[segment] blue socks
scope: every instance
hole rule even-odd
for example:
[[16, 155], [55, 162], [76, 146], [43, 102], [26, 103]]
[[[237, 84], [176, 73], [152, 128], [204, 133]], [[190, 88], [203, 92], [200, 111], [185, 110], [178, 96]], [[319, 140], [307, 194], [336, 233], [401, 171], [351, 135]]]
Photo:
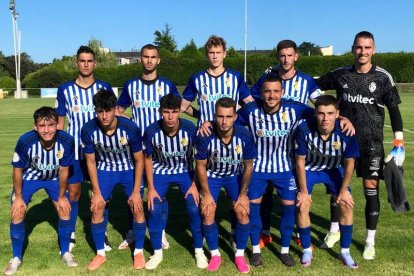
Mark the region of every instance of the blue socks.
[[298, 232], [300, 236], [301, 244], [302, 242], [302, 247], [303, 249], [307, 249], [307, 248], [311, 247], [311, 227], [309, 226], [304, 228], [298, 227]]
[[25, 224], [23, 220], [22, 222], [15, 224], [11, 222], [10, 225], [10, 236], [12, 244], [13, 253], [13, 257], [17, 257], [21, 260], [22, 260], [23, 250], [23, 245], [25, 237]]
[[339, 224], [339, 227], [341, 235], [340, 240], [340, 244], [341, 248], [349, 248], [352, 240], [353, 225], [343, 225]]
[[260, 241], [260, 234], [262, 226], [262, 223], [260, 215], [260, 203], [250, 203], [250, 214], [249, 218], [250, 222], [250, 237], [252, 246], [259, 245]]
[[246, 247], [247, 242], [249, 237], [250, 229], [250, 223], [245, 224], [237, 223], [236, 228], [236, 248], [244, 250]]
[[216, 222], [212, 223], [214, 224], [208, 225], [202, 224], [203, 229], [206, 241], [208, 245], [210, 251], [218, 249], [218, 228]]
[[202, 225], [200, 211], [199, 207], [197, 207], [195, 203], [192, 195], [190, 193], [185, 200], [186, 201], [187, 211], [189, 215], [190, 219], [190, 227], [193, 238], [194, 246], [194, 248], [202, 248], [203, 246], [203, 238], [201, 228], [201, 223]]
[[293, 205], [281, 205], [281, 219], [280, 224], [281, 242], [281, 246], [284, 247], [289, 247], [290, 245], [291, 240], [294, 228], [295, 220], [295, 212], [296, 208], [295, 204], [291, 204]]
[[78, 214], [79, 205], [79, 201], [70, 201], [71, 208], [70, 217], [70, 230], [71, 232], [75, 232], [76, 227], [76, 223]]
[[134, 221], [133, 224], [133, 229], [135, 240], [135, 249], [143, 249], [144, 242], [145, 238], [146, 224], [145, 222], [139, 223]]
[[96, 223], [91, 223], [91, 231], [93, 239], [95, 244], [96, 250], [100, 250], [104, 249], [104, 242], [105, 238], [106, 226], [105, 220], [100, 223], [94, 224]]
[[158, 250], [162, 248], [162, 232], [164, 224], [163, 211], [163, 203], [159, 201], [156, 197], [153, 201], [154, 205], [153, 210], [149, 210], [148, 223], [148, 231], [149, 229], [151, 243], [154, 250]]
[[60, 248], [61, 254], [62, 255], [67, 252], [69, 252], [69, 246], [71, 234], [71, 220], [65, 220], [59, 219], [58, 222], [58, 235]]

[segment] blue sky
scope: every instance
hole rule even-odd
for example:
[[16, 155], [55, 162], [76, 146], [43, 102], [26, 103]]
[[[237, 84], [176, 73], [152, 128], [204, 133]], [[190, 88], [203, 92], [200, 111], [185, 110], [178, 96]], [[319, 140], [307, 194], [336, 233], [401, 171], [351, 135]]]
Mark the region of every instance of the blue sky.
[[[22, 35], [22, 50], [28, 53], [35, 62], [50, 62], [55, 58], [60, 58], [65, 55], [73, 55], [79, 47], [93, 37], [102, 41], [104, 46], [114, 51], [135, 49], [139, 50], [143, 44], [154, 42], [154, 31], [163, 29], [166, 22], [170, 25], [179, 49], [193, 38], [198, 46], [202, 46], [207, 38], [213, 33], [225, 38], [230, 46], [244, 50], [244, 0], [213, 0], [207, 1], [185, 0], [161, 0], [153, 1], [131, 0], [16, 0], [16, 10], [20, 15], [18, 22]], [[375, 34], [377, 52], [414, 52], [414, 21], [411, 16], [414, 9], [414, 1], [410, 0], [358, 0], [336, 1], [328, 0], [300, 1], [248, 0], [248, 49], [272, 49], [279, 40], [292, 39], [299, 44], [306, 41], [322, 46], [333, 45], [335, 55], [349, 51], [355, 33], [365, 29]], [[13, 42], [11, 14], [9, 8], [9, 1], [2, 0], [0, 4], [0, 50], [6, 55], [13, 55]]]

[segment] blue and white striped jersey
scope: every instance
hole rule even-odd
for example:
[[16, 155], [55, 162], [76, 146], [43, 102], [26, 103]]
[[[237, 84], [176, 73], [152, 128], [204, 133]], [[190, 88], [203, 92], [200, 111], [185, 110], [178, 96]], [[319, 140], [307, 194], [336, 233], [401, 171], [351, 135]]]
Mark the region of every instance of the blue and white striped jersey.
[[83, 159], [80, 144], [80, 140], [81, 130], [84, 124], [90, 120], [96, 117], [96, 115], [93, 104], [93, 96], [102, 88], [112, 91], [112, 87], [107, 83], [98, 79], [90, 86], [86, 88], [83, 88], [78, 85], [73, 80], [62, 84], [59, 86], [55, 105], [56, 110], [59, 116], [67, 116], [68, 121], [67, 132], [75, 138], [75, 146], [76, 150], [75, 155], [75, 160]]
[[254, 163], [253, 172], [269, 173], [286, 172], [292, 170], [292, 164], [290, 156], [292, 146], [290, 138], [301, 119], [306, 119], [313, 116], [313, 109], [306, 105], [295, 101], [282, 99], [280, 109], [273, 114], [268, 114], [263, 107], [261, 101], [248, 103], [239, 110], [237, 122], [248, 127], [254, 138], [258, 156]]
[[[315, 99], [321, 95], [321, 91], [318, 87], [314, 79], [310, 76], [300, 71], [296, 71], [296, 74], [290, 79], [282, 80], [282, 86], [284, 90], [283, 99], [289, 99], [306, 104], [308, 104], [308, 99]], [[261, 99], [260, 90], [261, 86], [266, 75], [270, 73], [278, 74], [278, 66], [268, 68], [265, 72], [253, 86], [252, 85], [251, 92], [252, 96], [256, 99]]]
[[142, 139], [141, 132], [135, 123], [128, 119], [120, 116], [116, 116], [117, 120], [117, 128], [113, 134], [109, 136], [104, 133], [99, 125], [98, 117], [86, 123], [82, 130], [82, 136], [81, 134], [83, 150], [85, 154], [90, 154], [94, 153], [97, 161], [97, 169], [105, 171], [125, 171], [134, 169], [134, 159], [133, 154], [142, 150]]
[[218, 99], [225, 97], [232, 98], [236, 103], [240, 100], [242, 100], [251, 95], [248, 87], [240, 73], [226, 68], [225, 71], [219, 76], [212, 76], [205, 70], [192, 75], [183, 93], [183, 98], [188, 101], [192, 102], [197, 96], [198, 100], [198, 106], [200, 113], [200, 117], [197, 125], [201, 126], [202, 122], [214, 120], [215, 110], [215, 104]]
[[179, 118], [179, 128], [174, 136], [169, 136], [162, 128], [162, 119], [150, 125], [146, 130], [144, 136], [145, 153], [148, 155], [152, 155], [153, 163], [153, 174], [165, 175], [178, 174], [193, 171], [194, 153], [194, 141], [197, 129], [191, 121]]
[[26, 133], [20, 137], [16, 145], [13, 159], [11, 164], [14, 167], [23, 169], [23, 180], [41, 180], [45, 181], [50, 180], [58, 180], [59, 167], [67, 167], [73, 164], [75, 148], [74, 138], [64, 131], [58, 130], [57, 129], [54, 147], [47, 150], [42, 145], [38, 133], [34, 130], [33, 130]]
[[158, 77], [154, 80], [150, 81], [143, 80], [142, 78], [137, 78], [129, 80], [125, 83], [121, 94], [116, 104], [124, 108], [131, 106], [132, 110], [132, 119], [138, 126], [140, 128], [143, 135], [147, 127], [151, 124], [157, 121], [162, 117], [158, 111], [160, 104], [160, 100], [163, 96], [171, 93], [175, 95], [180, 96], [175, 85], [168, 79], [162, 77]]
[[306, 156], [305, 170], [318, 171], [327, 170], [340, 167], [343, 163], [343, 159], [350, 158], [355, 158], [359, 157], [358, 143], [356, 137], [357, 136], [346, 136], [346, 134], [341, 131], [338, 119], [331, 136], [327, 140], [323, 140], [320, 136], [318, 131], [316, 119], [312, 118], [301, 123], [298, 127], [295, 134], [295, 155]]
[[242, 126], [234, 125], [232, 138], [228, 144], [224, 144], [218, 135], [215, 125], [213, 128], [212, 134], [206, 137], [198, 136], [196, 137], [195, 146], [196, 150], [195, 159], [199, 160], [203, 160], [207, 159], [207, 177], [217, 178], [233, 176], [241, 173], [243, 160], [248, 160], [255, 159], [257, 156], [253, 137], [249, 131]]

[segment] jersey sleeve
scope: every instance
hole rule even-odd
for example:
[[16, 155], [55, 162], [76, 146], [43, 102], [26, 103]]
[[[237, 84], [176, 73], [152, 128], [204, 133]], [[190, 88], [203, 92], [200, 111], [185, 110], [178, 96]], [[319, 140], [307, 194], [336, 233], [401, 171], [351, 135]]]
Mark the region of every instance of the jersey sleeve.
[[68, 137], [64, 139], [64, 152], [63, 156], [59, 162], [60, 166], [65, 167], [67, 167], [73, 164], [74, 160], [75, 148], [74, 144], [74, 140], [72, 137]]
[[397, 88], [394, 83], [390, 76], [387, 80], [385, 84], [385, 89], [384, 87], [385, 92], [383, 97], [383, 101], [387, 107], [388, 108], [392, 108], [398, 106], [401, 102], [400, 96], [399, 96]]
[[307, 145], [305, 137], [304, 125], [306, 122], [302, 123], [295, 132], [294, 134], [295, 144], [295, 155], [302, 156], [306, 156], [307, 152]]
[[196, 98], [198, 92], [196, 87], [195, 84], [195, 76], [192, 76], [189, 81], [183, 92], [183, 98], [188, 101], [191, 102]]
[[307, 81], [308, 88], [309, 94], [309, 99], [314, 100], [320, 96], [322, 94], [321, 91], [315, 81], [312, 77], [309, 77]]
[[241, 75], [240, 74], [239, 81], [239, 88], [238, 86], [239, 93], [239, 97], [242, 101], [243, 100], [251, 95], [250, 91], [248, 86]]
[[332, 90], [337, 88], [335, 86], [337, 82], [336, 79], [334, 72], [330, 72], [322, 76], [315, 80], [316, 84], [320, 89], [325, 90]]
[[93, 139], [92, 141], [92, 136], [90, 135], [85, 127], [83, 127], [81, 131], [81, 135], [82, 149], [85, 154], [90, 154], [95, 153], [95, 149]]
[[122, 107], [125, 108], [129, 107], [131, 105], [132, 101], [130, 96], [129, 91], [130, 82], [128, 81], [127, 81], [124, 86], [122, 90], [121, 94], [118, 99], [117, 101], [117, 105]]
[[67, 113], [66, 103], [66, 99], [64, 94], [64, 90], [62, 86], [59, 86], [57, 93], [57, 96], [55, 104], [56, 111], [58, 114], [58, 116], [65, 116]]
[[21, 136], [17, 143], [15, 149], [12, 161], [12, 166], [18, 168], [24, 168], [27, 166], [28, 162], [27, 150], [25, 149], [23, 141]]
[[[243, 152], [243, 159], [246, 160], [250, 160], [255, 159], [257, 158], [257, 154], [256, 145], [255, 143], [252, 135], [246, 135], [245, 142], [245, 146]], [[248, 134], [250, 134], [249, 132]]]
[[196, 136], [195, 143], [195, 159], [198, 160], [206, 160], [208, 157], [208, 149], [206, 144], [206, 140], [199, 136]]
[[359, 150], [358, 143], [357, 139], [355, 135], [351, 136], [348, 136], [349, 139], [344, 152], [343, 154], [344, 158], [355, 158], [359, 157]]
[[135, 153], [143, 150], [142, 143], [143, 145], [143, 141], [140, 128], [133, 123], [131, 121], [131, 124], [134, 124], [131, 130], [130, 146], [132, 151], [133, 152]]
[[238, 115], [236, 121], [236, 123], [243, 126], [247, 126], [249, 123], [249, 118], [251, 106], [252, 106], [254, 102], [252, 102], [243, 106], [237, 111]]
[[[152, 143], [152, 136], [150, 132], [149, 131], [145, 131], [143, 138], [144, 142], [145, 154], [150, 155], [152, 155], [154, 152], [154, 147]], [[149, 128], [146, 129], [149, 130]]]
[[300, 119], [306, 119], [304, 120], [311, 119], [314, 115], [314, 109], [310, 107], [307, 105], [299, 103], [300, 104], [302, 109]]
[[181, 95], [179, 93], [177, 88], [175, 84], [171, 82], [170, 85], [171, 91], [170, 89], [170, 94], [172, 94], [176, 96], [180, 96], [181, 98]]

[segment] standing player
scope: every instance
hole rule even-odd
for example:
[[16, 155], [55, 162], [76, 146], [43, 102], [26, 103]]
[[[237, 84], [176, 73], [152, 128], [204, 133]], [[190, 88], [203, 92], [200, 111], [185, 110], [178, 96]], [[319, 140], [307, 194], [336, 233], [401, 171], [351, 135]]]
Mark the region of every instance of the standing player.
[[[56, 107], [59, 118], [58, 129], [63, 130], [65, 122], [65, 116], [67, 116], [68, 122], [67, 132], [75, 138], [75, 150], [74, 175], [69, 178], [68, 186], [69, 198], [71, 206], [71, 237], [70, 252], [75, 245], [75, 236], [76, 222], [78, 214], [79, 201], [81, 189], [81, 183], [85, 181], [86, 166], [83, 157], [82, 149], [80, 147], [80, 135], [81, 129], [86, 122], [96, 117], [96, 114], [92, 103], [93, 97], [99, 89], [103, 88], [108, 90], [112, 90], [111, 86], [107, 83], [103, 81], [95, 79], [94, 74], [94, 70], [96, 66], [95, 54], [93, 50], [87, 46], [80, 46], [77, 52], [77, 56], [76, 65], [79, 72], [77, 78], [60, 85], [57, 92]], [[111, 250], [109, 244], [106, 238], [106, 250]]]
[[[229, 98], [220, 98], [215, 105], [215, 124], [213, 124], [213, 129], [212, 134], [206, 137], [197, 137], [196, 144], [196, 166], [197, 176], [200, 183], [203, 194], [201, 204], [201, 210], [203, 218], [203, 231], [209, 248], [211, 253], [211, 258], [207, 269], [210, 271], [215, 271], [219, 269], [221, 262], [221, 257], [218, 248], [218, 229], [215, 220], [216, 204], [222, 186], [226, 191], [233, 204], [233, 207], [237, 217], [238, 222], [236, 226], [236, 244], [235, 263], [240, 273], [248, 273], [250, 268], [245, 259], [244, 252], [248, 238], [250, 229], [249, 216], [249, 200], [247, 196], [247, 192], [252, 171], [253, 159], [256, 158], [256, 152], [252, 135], [244, 127], [233, 124], [237, 117], [236, 112], [236, 102]], [[243, 165], [243, 174], [241, 179], [241, 183], [238, 183], [238, 176], [241, 172]]]
[[145, 170], [147, 178], [148, 190], [147, 194], [149, 214], [148, 223], [148, 227], [154, 252], [154, 254], [144, 267], [147, 269], [155, 269], [163, 259], [161, 236], [163, 228], [162, 213], [162, 207], [161, 203], [165, 200], [166, 194], [170, 185], [177, 184], [184, 195], [190, 220], [190, 227], [193, 238], [197, 267], [202, 268], [206, 268], [208, 264], [203, 249], [203, 239], [201, 229], [201, 218], [198, 206], [199, 198], [199, 193], [193, 181], [194, 172], [193, 165], [194, 160], [193, 155], [193, 150], [194, 140], [196, 133], [196, 128], [190, 121], [179, 118], [180, 114], [181, 97], [171, 94], [161, 97], [159, 111], [163, 118], [157, 121], [149, 126], [145, 132], [144, 138], [145, 152]]
[[366, 244], [363, 254], [364, 259], [371, 260], [375, 258], [375, 237], [380, 208], [379, 195], [379, 182], [383, 177], [383, 163], [384, 159], [383, 134], [385, 107], [386, 106], [390, 115], [391, 124], [394, 135], [394, 147], [391, 153], [397, 159], [397, 165], [401, 166], [404, 160], [403, 129], [403, 123], [398, 105], [401, 101], [394, 82], [390, 74], [384, 69], [372, 64], [372, 57], [375, 52], [375, 44], [373, 35], [369, 32], [363, 31], [355, 35], [352, 49], [355, 59], [354, 65], [337, 69], [321, 77], [317, 82], [320, 88], [324, 90], [335, 89], [339, 103], [340, 114], [349, 118], [355, 127], [360, 149], [360, 157], [356, 163], [357, 176], [362, 178], [366, 202], [365, 213], [367, 233]]
[[340, 212], [339, 226], [341, 235], [341, 248], [339, 257], [344, 264], [353, 269], [359, 268], [351, 257], [349, 249], [352, 240], [353, 222], [353, 212], [354, 202], [349, 189], [350, 183], [354, 168], [354, 161], [359, 155], [357, 140], [355, 136], [347, 136], [341, 132], [338, 120], [339, 113], [337, 100], [332, 96], [329, 95], [319, 96], [315, 104], [315, 117], [306, 121], [299, 125], [295, 133], [296, 149], [295, 148], [296, 160], [295, 165], [299, 187], [299, 191], [297, 195], [297, 206], [299, 207], [298, 222], [298, 229], [301, 241], [304, 251], [301, 261], [302, 266], [310, 266], [313, 256], [311, 246], [311, 232], [309, 212], [312, 200], [311, 196], [314, 184], [324, 183], [327, 188], [339, 204]]
[[120, 184], [128, 198], [128, 204], [134, 216], [133, 229], [135, 239], [134, 262], [134, 269], [142, 269], [146, 265], [143, 253], [143, 247], [146, 226], [140, 190], [144, 163], [142, 149], [142, 138], [140, 130], [133, 122], [126, 118], [115, 115], [116, 97], [113, 92], [102, 89], [92, 98], [97, 117], [83, 126], [81, 135], [82, 143], [93, 192], [91, 200], [91, 209], [92, 213], [91, 230], [97, 253], [87, 268], [92, 271], [101, 267], [106, 261], [104, 246], [105, 233], [107, 224], [104, 218], [104, 211], [106, 203], [116, 185]]
[[192, 75], [183, 93], [183, 98], [181, 111], [194, 115], [189, 109], [191, 102], [198, 98], [199, 117], [198, 128], [206, 121], [213, 121], [215, 117], [215, 104], [217, 100], [224, 97], [231, 98], [237, 103], [241, 100], [245, 103], [253, 101], [248, 87], [240, 73], [224, 67], [224, 60], [226, 56], [226, 43], [224, 39], [217, 36], [210, 36], [205, 45], [205, 50], [209, 65], [207, 69]]
[[[278, 65], [269, 67], [256, 83], [252, 86], [251, 91], [252, 96], [256, 99], [260, 99], [260, 88], [267, 74], [273, 74], [278, 75], [282, 80], [282, 87], [284, 91], [282, 98], [308, 104], [309, 99], [313, 104], [317, 98], [322, 94], [312, 77], [300, 71], [295, 68], [295, 63], [298, 59], [297, 44], [291, 40], [283, 40], [278, 43], [276, 48]], [[272, 197], [274, 189], [272, 185], [269, 184], [262, 200], [260, 214], [261, 212], [262, 228], [260, 240], [260, 244], [261, 248], [272, 242], [272, 238], [270, 232], [270, 226], [272, 206], [273, 201]]]
[[296, 265], [289, 251], [289, 247], [295, 221], [295, 203], [297, 189], [295, 179], [292, 172], [293, 168], [290, 154], [291, 150], [290, 135], [294, 130], [300, 119], [305, 119], [313, 116], [313, 109], [306, 105], [290, 100], [282, 99], [283, 91], [282, 80], [278, 75], [268, 74], [263, 81], [261, 89], [261, 101], [249, 103], [241, 108], [238, 116], [240, 124], [247, 125], [255, 140], [258, 156], [254, 164], [251, 184], [248, 193], [250, 201], [250, 216], [251, 230], [250, 237], [253, 251], [249, 262], [256, 267], [262, 264], [261, 251], [259, 243], [261, 227], [260, 208], [262, 197], [269, 183], [275, 186], [281, 205], [281, 221], [280, 225], [281, 239], [281, 260], [285, 265], [290, 267]]
[[[131, 105], [132, 111], [132, 119], [140, 128], [143, 136], [147, 127], [151, 124], [161, 119], [161, 116], [158, 110], [160, 106], [160, 100], [164, 95], [171, 94], [179, 96], [176, 86], [169, 80], [158, 75], [157, 70], [161, 60], [159, 56], [159, 51], [157, 47], [151, 44], [148, 44], [142, 47], [140, 60], [143, 70], [142, 76], [127, 81], [124, 86], [121, 94], [117, 102], [117, 108], [120, 115], [123, 115], [126, 109]], [[127, 249], [129, 244], [133, 242], [133, 237], [131, 230], [127, 233], [126, 239], [119, 245], [119, 249]], [[168, 201], [164, 200], [162, 204], [163, 208], [164, 224], [163, 229], [165, 229], [168, 212]], [[163, 248], [166, 249], [170, 246], [166, 239], [165, 230], [163, 232]]]
[[13, 167], [13, 187], [11, 212], [10, 235], [12, 243], [13, 253], [13, 257], [4, 272], [7, 276], [16, 273], [21, 264], [23, 255], [23, 247], [26, 234], [24, 220], [27, 207], [34, 193], [41, 189], [45, 189], [48, 195], [52, 200], [59, 217], [58, 226], [58, 234], [62, 260], [68, 267], [75, 267], [79, 265], [69, 251], [70, 230], [70, 205], [65, 195], [69, 173], [69, 167], [72, 165], [74, 156], [74, 140], [70, 135], [62, 131], [57, 130], [58, 118], [56, 111], [50, 107], [43, 107], [35, 111], [34, 116], [34, 130], [28, 132], [20, 137], [16, 145], [12, 163]]

